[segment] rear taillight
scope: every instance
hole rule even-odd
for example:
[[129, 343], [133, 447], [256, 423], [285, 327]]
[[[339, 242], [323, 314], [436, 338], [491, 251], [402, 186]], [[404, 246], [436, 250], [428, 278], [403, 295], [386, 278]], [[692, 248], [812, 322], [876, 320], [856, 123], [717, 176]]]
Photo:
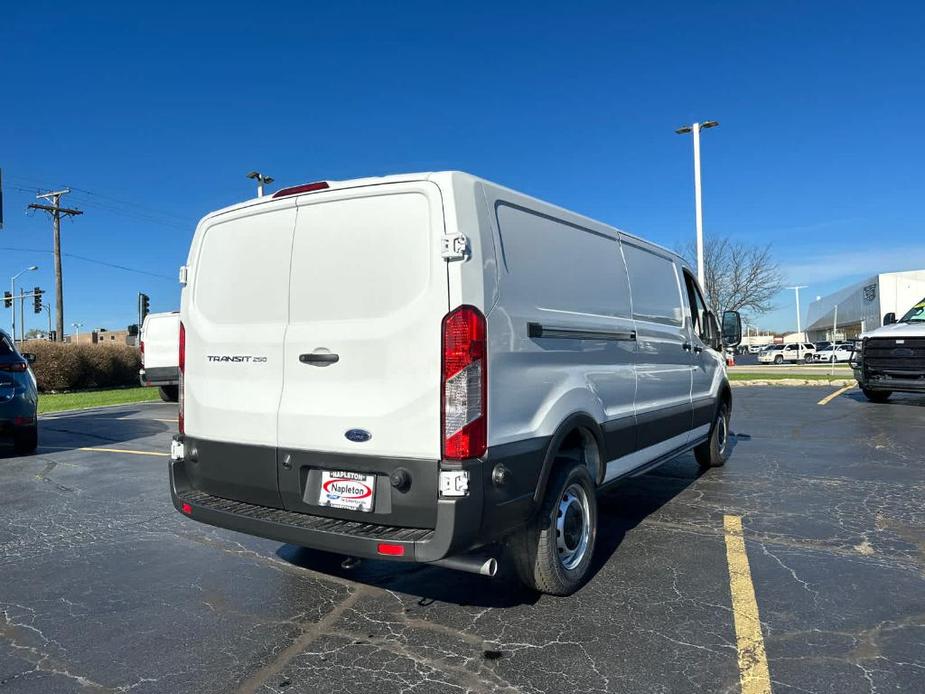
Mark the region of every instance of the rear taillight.
[[441, 406], [443, 458], [457, 460], [483, 456], [487, 446], [487, 333], [485, 317], [476, 307], [464, 305], [449, 313], [443, 320]]
[[14, 362], [16, 363], [4, 364], [0, 364], [0, 371], [15, 372], [25, 372], [29, 365], [25, 362]]
[[185, 354], [186, 346], [185, 327], [181, 321], [179, 325], [178, 354], [178, 367], [179, 373], [178, 396], [178, 430], [181, 435], [185, 432], [184, 422], [185, 380]]
[[144, 358], [145, 352], [144, 342], [142, 339], [139, 343], [139, 347], [142, 364], [143, 366], [144, 362]]

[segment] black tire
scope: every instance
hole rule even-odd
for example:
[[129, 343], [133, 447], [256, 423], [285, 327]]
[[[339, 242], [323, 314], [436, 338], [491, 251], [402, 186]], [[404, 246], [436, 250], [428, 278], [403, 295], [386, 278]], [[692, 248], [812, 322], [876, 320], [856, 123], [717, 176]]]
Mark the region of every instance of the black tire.
[[862, 388], [862, 391], [868, 400], [875, 403], [886, 403], [892, 394], [892, 391], [870, 390], [872, 389]]
[[[585, 466], [574, 460], [557, 460], [549, 481], [541, 509], [528, 525], [511, 538], [510, 545], [513, 562], [520, 579], [526, 586], [543, 593], [560, 596], [570, 595], [580, 588], [588, 578], [595, 546], [597, 530], [597, 508], [595, 484]], [[584, 497], [570, 502], [565, 501], [565, 492], [580, 489]], [[575, 513], [581, 517], [581, 527], [576, 538]], [[570, 542], [576, 551], [569, 556]], [[564, 503], [567, 507], [564, 515], [561, 510]], [[587, 501], [587, 507], [583, 506], [582, 501]]]
[[17, 455], [27, 455], [33, 453], [36, 449], [38, 445], [38, 426], [32, 426], [21, 429], [14, 432], [14, 449]]
[[776, 355], [774, 359], [774, 363], [778, 365], [782, 364], [783, 363], [783, 359], [782, 355]]
[[178, 402], [179, 398], [179, 387], [176, 385], [160, 386], [159, 389], [160, 398], [165, 402]]
[[708, 440], [694, 448], [695, 457], [701, 469], [723, 466], [728, 459], [729, 451], [728, 441], [729, 437], [729, 409], [727, 403], [722, 402], [718, 409]]

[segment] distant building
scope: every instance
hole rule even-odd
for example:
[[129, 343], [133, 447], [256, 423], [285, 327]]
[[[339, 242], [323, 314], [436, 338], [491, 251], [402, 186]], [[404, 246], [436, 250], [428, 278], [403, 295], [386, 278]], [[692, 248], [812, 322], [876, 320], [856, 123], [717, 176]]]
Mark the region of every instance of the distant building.
[[89, 344], [93, 345], [110, 344], [134, 344], [134, 338], [130, 336], [127, 330], [121, 330], [111, 331], [101, 328], [96, 330], [84, 332], [80, 332], [79, 337], [76, 335], [66, 335], [63, 342], [74, 344]]
[[894, 312], [898, 318], [925, 296], [925, 270], [878, 274], [812, 302], [808, 308], [806, 333], [808, 341], [814, 342], [836, 339], [852, 339], [858, 337], [860, 333], [880, 327], [885, 314]]

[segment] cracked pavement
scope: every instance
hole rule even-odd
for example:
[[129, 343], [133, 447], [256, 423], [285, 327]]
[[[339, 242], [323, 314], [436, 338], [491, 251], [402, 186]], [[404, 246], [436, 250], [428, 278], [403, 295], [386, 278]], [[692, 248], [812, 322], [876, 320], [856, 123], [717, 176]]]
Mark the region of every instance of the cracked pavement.
[[518, 587], [506, 562], [495, 580], [436, 568], [375, 561], [344, 571], [340, 557], [204, 526], [175, 513], [169, 499], [165, 458], [78, 450], [95, 446], [158, 452], [168, 451], [176, 406], [157, 403], [44, 416], [38, 454], [16, 458], [10, 448], [0, 450], [0, 691], [31, 692], [419, 692], [738, 692], [740, 686], [722, 516], [741, 515], [773, 687], [778, 692], [925, 691], [925, 398], [897, 396], [886, 405], [869, 404], [854, 390], [820, 408], [818, 388], [737, 388], [732, 426], [736, 444], [728, 466], [699, 475], [691, 455], [609, 490], [600, 499], [600, 529], [593, 580], [571, 599], [537, 596]]

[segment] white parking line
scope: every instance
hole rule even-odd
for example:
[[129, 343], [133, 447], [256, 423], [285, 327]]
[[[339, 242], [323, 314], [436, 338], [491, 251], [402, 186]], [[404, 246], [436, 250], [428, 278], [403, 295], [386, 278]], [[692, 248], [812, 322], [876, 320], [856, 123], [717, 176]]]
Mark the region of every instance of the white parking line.
[[96, 447], [82, 447], [77, 449], [83, 451], [115, 453], [120, 453], [134, 455], [158, 457], [169, 457], [169, 453], [165, 452], [145, 451]]

